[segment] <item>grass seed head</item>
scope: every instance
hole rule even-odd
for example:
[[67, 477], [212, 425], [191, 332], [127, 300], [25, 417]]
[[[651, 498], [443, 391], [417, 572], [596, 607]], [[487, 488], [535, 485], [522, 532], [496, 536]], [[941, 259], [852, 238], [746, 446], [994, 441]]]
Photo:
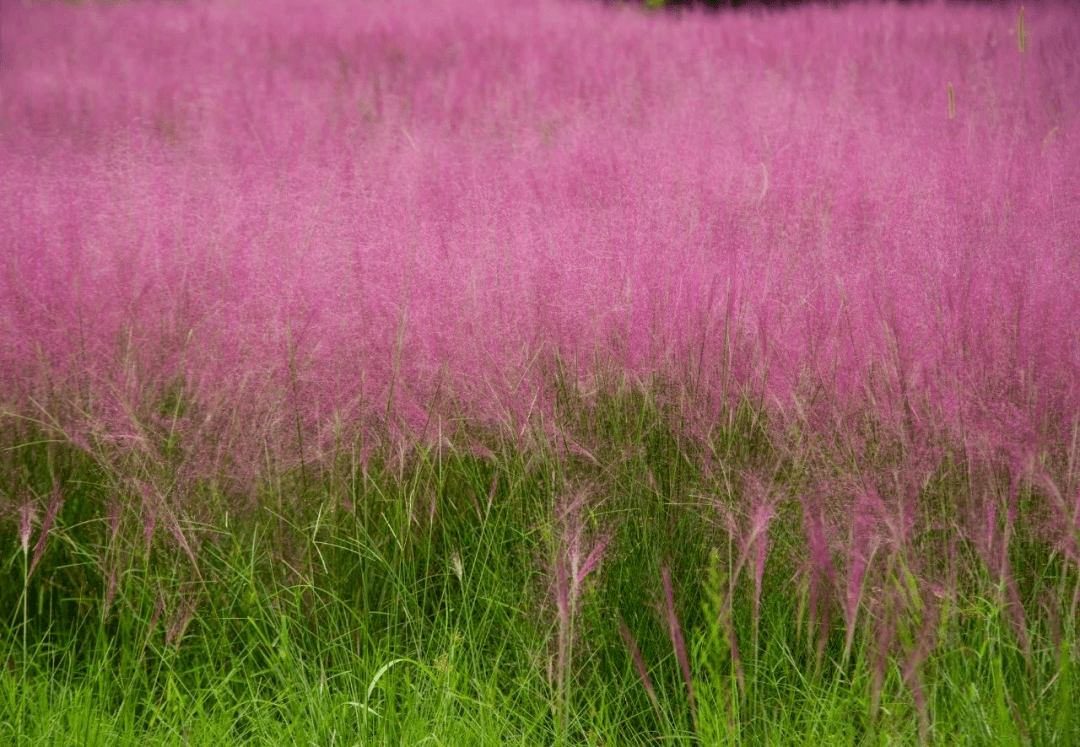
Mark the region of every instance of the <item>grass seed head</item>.
[[29, 543], [33, 528], [33, 524], [37, 517], [37, 509], [31, 501], [27, 500], [19, 509], [20, 520], [19, 529], [19, 539], [21, 548], [25, 557], [29, 550]]
[[664, 566], [662, 570], [662, 582], [667, 614], [668, 632], [682, 673], [693, 718], [696, 723], [697, 709], [691, 668], [686, 645], [682, 630], [675, 608], [673, 589], [669, 566]]
[[53, 528], [55, 519], [63, 503], [63, 498], [58, 484], [54, 488], [52, 496], [43, 521], [38, 540], [35, 547], [33, 556], [28, 575], [32, 575], [42, 556], [49, 536]]

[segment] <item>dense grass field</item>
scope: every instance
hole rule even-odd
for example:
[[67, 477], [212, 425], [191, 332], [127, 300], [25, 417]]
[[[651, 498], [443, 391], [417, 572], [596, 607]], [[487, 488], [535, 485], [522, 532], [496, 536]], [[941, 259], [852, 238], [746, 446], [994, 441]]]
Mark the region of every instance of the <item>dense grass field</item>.
[[460, 0], [63, 3], [23, 0], [0, 9], [0, 745], [1080, 745], [1080, 14], [1071, 3], [808, 6], [784, 11], [669, 12], [577, 0]]

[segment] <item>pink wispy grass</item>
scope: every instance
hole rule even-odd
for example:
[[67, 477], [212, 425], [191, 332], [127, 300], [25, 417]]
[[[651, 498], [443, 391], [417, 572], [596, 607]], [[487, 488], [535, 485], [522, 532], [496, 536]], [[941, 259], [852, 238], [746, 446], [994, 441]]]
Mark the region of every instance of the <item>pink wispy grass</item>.
[[[209, 0], [192, 6], [20, 6], [7, 14], [5, 32], [25, 41], [3, 49], [1, 235], [0, 362], [6, 398], [21, 409], [49, 376], [86, 395], [86, 416], [143, 449], [154, 421], [185, 436], [191, 462], [254, 480], [268, 453], [300, 465], [335, 415], [372, 430], [389, 415], [397, 432], [425, 428], [436, 392], [449, 393], [471, 418], [521, 427], [538, 413], [542, 349], [585, 362], [600, 354], [634, 373], [682, 371], [688, 391], [723, 399], [753, 389], [789, 409], [812, 380], [838, 409], [869, 395], [882, 416], [970, 425], [1016, 442], [993, 408], [1012, 408], [1034, 428], [1052, 428], [1080, 395], [1076, 245], [1080, 150], [1072, 132], [1080, 77], [1067, 62], [1078, 16], [1061, 3], [1028, 12], [1032, 40], [1021, 102], [1009, 8], [853, 7], [837, 14], [817, 7], [772, 17], [690, 15], [679, 21], [587, 4], [451, 2], [415, 13], [408, 1], [354, 15], [318, 2], [298, 22], [285, 3], [267, 2], [256, 23], [230, 4]], [[154, 412], [153, 391], [181, 376], [189, 412], [176, 418]], [[957, 111], [947, 115], [946, 80], [954, 86]], [[213, 445], [229, 443], [229, 464]]]
[[[569, 705], [574, 646], [581, 632], [576, 629], [580, 611], [580, 605], [586, 589], [585, 583], [589, 576], [596, 572], [614, 535], [614, 528], [590, 537], [585, 528], [586, 514], [595, 495], [592, 488], [582, 488], [565, 494], [555, 508], [550, 549], [554, 556], [552, 571], [552, 590], [556, 607], [557, 647], [555, 667], [552, 673], [557, 682], [560, 719], [567, 717], [565, 710]], [[489, 508], [497, 486], [497, 481], [493, 479], [489, 495]], [[591, 546], [586, 554], [584, 548]]]
[[806, 623], [809, 640], [816, 641], [819, 661], [823, 655], [831, 620], [837, 576], [830, 545], [830, 535], [827, 529], [824, 512], [821, 506], [813, 506], [811, 498], [803, 498], [803, 532], [807, 543], [808, 553], [805, 571], [808, 587], [808, 606]]
[[669, 636], [684, 680], [692, 716], [696, 724], [697, 716], [697, 704], [693, 684], [692, 672], [687, 649], [680, 622], [675, 609], [675, 602], [669, 566], [664, 566], [662, 570], [662, 581]]
[[642, 655], [636, 641], [624, 620], [620, 616], [619, 623], [619, 632], [630, 653], [635, 668], [641, 680], [658, 719], [662, 718], [657, 696]]
[[32, 576], [41, 559], [58, 513], [64, 502], [61, 491], [60, 486], [56, 484], [52, 493], [42, 524], [29, 568], [27, 576]]

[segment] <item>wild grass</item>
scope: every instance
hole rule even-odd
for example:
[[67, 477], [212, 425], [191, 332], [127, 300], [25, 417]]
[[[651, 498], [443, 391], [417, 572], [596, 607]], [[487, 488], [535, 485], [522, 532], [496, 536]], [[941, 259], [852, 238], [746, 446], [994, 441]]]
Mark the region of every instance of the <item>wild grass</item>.
[[571, 2], [346, 4], [265, 2], [260, 14], [214, 0], [180, 4], [24, 4], [5, 9], [0, 39], [0, 564], [0, 744], [789, 744], [1071, 744], [1080, 742], [1076, 645], [1080, 579], [1080, 204], [1078, 17], [1069, 5], [812, 7], [787, 12], [671, 13]]

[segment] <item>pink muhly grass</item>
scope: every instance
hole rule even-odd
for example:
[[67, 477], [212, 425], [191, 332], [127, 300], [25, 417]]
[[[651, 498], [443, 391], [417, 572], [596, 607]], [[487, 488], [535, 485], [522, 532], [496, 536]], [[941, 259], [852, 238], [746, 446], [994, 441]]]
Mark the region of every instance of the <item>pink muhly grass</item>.
[[874, 489], [861, 490], [856, 498], [849, 547], [848, 575], [846, 582], [846, 594], [844, 614], [846, 630], [843, 660], [847, 661], [853, 641], [865, 574], [877, 551], [879, 541], [878, 528], [879, 517], [884, 508], [880, 499]]
[[144, 537], [146, 552], [149, 552], [158, 517], [163, 516], [166, 530], [173, 538], [187, 556], [198, 574], [198, 565], [195, 553], [179, 522], [175, 512], [157, 492], [152, 485], [139, 479], [136, 483], [142, 498], [143, 510]]
[[804, 498], [803, 505], [803, 530], [808, 544], [809, 558], [809, 607], [807, 624], [811, 640], [816, 639], [819, 665], [823, 656], [830, 622], [833, 591], [836, 583], [836, 572], [832, 559], [825, 524], [824, 516], [821, 509], [813, 510]]
[[693, 722], [697, 722], [697, 706], [693, 686], [691, 669], [687, 651], [680, 624], [676, 612], [670, 570], [668, 566], [663, 566], [662, 573], [663, 590], [666, 602], [668, 629], [670, 639], [682, 672], [687, 691]]
[[753, 547], [753, 576], [754, 584], [753, 617], [756, 622], [760, 616], [760, 605], [765, 565], [769, 549], [769, 538], [768, 527], [775, 516], [775, 512], [772, 506], [759, 506], [755, 514], [751, 539], [748, 543]]
[[181, 603], [172, 622], [167, 630], [165, 644], [167, 646], [174, 642], [177, 648], [179, 648], [181, 640], [196, 610], [196, 603], [194, 599], [185, 597]]
[[157, 509], [156, 500], [149, 485], [140, 481], [137, 484], [142, 500], [142, 518], [145, 552], [149, 554], [156, 526], [157, 514]]
[[498, 474], [497, 472], [493, 474], [488, 493], [487, 498], [486, 511], [490, 512], [492, 506], [497, 493], [498, 483]]
[[53, 491], [49, 505], [46, 512], [34, 551], [27, 577], [32, 575], [42, 556], [49, 535], [52, 529], [57, 514], [63, 503], [59, 485], [55, 485]]
[[[577, 492], [573, 499], [556, 516], [559, 534], [556, 540], [554, 574], [554, 587], [558, 626], [556, 673], [560, 707], [559, 717], [561, 726], [565, 726], [570, 701], [569, 682], [571, 675], [576, 617], [585, 579], [600, 565], [614, 531], [609, 531], [596, 540], [591, 551], [583, 559], [581, 549], [583, 534], [581, 513], [589, 496], [589, 489], [584, 489]], [[492, 492], [497, 483], [493, 479]]]
[[556, 603], [559, 626], [558, 667], [560, 683], [566, 671], [568, 654], [569, 638], [571, 631], [571, 608], [572, 602], [570, 578], [566, 560], [561, 554], [556, 560], [555, 573], [555, 583]]
[[569, 453], [580, 456], [585, 458], [595, 465], [600, 464], [594, 455], [583, 446], [568, 436], [564, 436], [563, 441], [566, 449]]
[[107, 569], [107, 584], [105, 597], [104, 599], [102, 613], [106, 617], [111, 609], [117, 593], [120, 574], [118, 561], [114, 561]]
[[[726, 590], [720, 590], [722, 597], [718, 623], [723, 627], [727, 640], [741, 690], [745, 691], [745, 680], [732, 613], [735, 590], [741, 573], [747, 562], [752, 563], [751, 570], [753, 587], [752, 610], [752, 650], [756, 660], [760, 622], [760, 605], [765, 566], [769, 547], [769, 528], [775, 516], [775, 506], [767, 498], [759, 480], [749, 475], [747, 483], [755, 502], [748, 529], [740, 540], [741, 547], [735, 566], [729, 577]], [[719, 507], [725, 517], [729, 535], [733, 535], [739, 532], [735, 518], [730, 512]]]
[[1048, 474], [1040, 473], [1039, 480], [1042, 487], [1051, 498], [1050, 505], [1055, 518], [1054, 525], [1058, 530], [1057, 546], [1066, 558], [1080, 566], [1080, 488], [1079, 486], [1071, 506], [1054, 480]]
[[1018, 584], [1007, 556], [1003, 556], [1001, 567], [1001, 576], [1005, 586], [1006, 596], [1005, 605], [1023, 652], [1030, 665], [1032, 652], [1028, 630], [1026, 614], [1020, 597]]
[[191, 562], [193, 567], [197, 568], [197, 562], [196, 557], [189, 542], [180, 525], [175, 513], [171, 510], [166, 508], [167, 527], [169, 532], [184, 551]]
[[883, 613], [882, 618], [878, 620], [872, 655], [873, 656], [870, 687], [870, 716], [872, 721], [876, 721], [879, 711], [880, 697], [883, 687], [891, 651], [897, 635], [897, 617], [894, 609], [899, 595], [895, 591], [890, 596], [892, 604], [883, 601]]
[[922, 614], [922, 624], [903, 665], [902, 678], [905, 685], [910, 689], [919, 717], [920, 744], [926, 744], [929, 728], [929, 712], [919, 673], [920, 668], [932, 652], [937, 641], [940, 608], [935, 600], [930, 600]]
[[578, 570], [574, 583], [579, 589], [581, 584], [590, 573], [597, 567], [604, 555], [606, 548], [613, 536], [613, 532], [608, 532], [598, 540], [583, 563]]
[[[745, 694], [746, 690], [744, 671], [739, 649], [737, 636], [734, 626], [732, 611], [732, 598], [729, 592], [725, 603], [719, 611], [719, 623], [723, 629], [728, 642], [729, 650], [735, 668], [736, 676], [740, 692]], [[757, 626], [755, 618], [754, 637], [754, 655], [757, 656], [756, 642]]]
[[33, 528], [33, 523], [37, 516], [37, 510], [32, 501], [28, 500], [19, 508], [20, 521], [19, 530], [19, 539], [21, 548], [25, 557], [29, 551], [29, 543]]
[[[1080, 276], [1072, 216], [1080, 212], [1080, 140], [1066, 136], [1080, 73], [1068, 64], [1078, 21], [1064, 5], [1038, 9], [1042, 63], [1026, 70], [1022, 101], [1015, 94], [1015, 59], [990, 44], [1013, 19], [999, 8], [852, 8], [840, 15], [812, 9], [782, 17], [738, 19], [737, 33], [717, 33], [717, 19], [689, 15], [675, 23], [583, 4], [451, 0], [429, 14], [420, 0], [402, 0], [359, 15], [327, 0], [313, 2], [300, 28], [280, 1], [252, 23], [241, 8], [212, 0], [213, 11], [192, 25], [188, 7], [120, 5], [105, 24], [86, 23], [83, 9], [28, 3], [6, 18], [6, 32], [35, 41], [6, 61], [0, 132], [0, 231], [0, 385], [15, 410], [40, 414], [39, 393], [62, 381], [55, 400], [78, 403], [69, 441], [97, 460], [195, 470], [207, 480], [227, 473], [230, 492], [251, 497], [262, 480], [298, 466], [306, 480], [331, 420], [347, 410], [364, 440], [358, 468], [368, 476], [368, 443], [381, 443], [404, 476], [408, 445], [434, 421], [443, 391], [453, 392], [463, 418], [497, 430], [496, 442], [543, 449], [552, 442], [550, 378], [559, 361], [583, 361], [579, 382], [612, 361], [630, 381], [668, 375], [696, 439], [707, 437], [711, 414], [748, 397], [756, 418], [793, 412], [813, 431], [827, 432], [829, 418], [866, 408], [910, 446], [932, 411], [966, 449], [969, 436], [1009, 450], [1024, 432], [1064, 433], [1080, 391]], [[822, 656], [833, 607], [842, 608], [849, 652], [879, 546], [906, 547], [914, 517], [902, 499], [875, 514], [865, 495], [853, 523], [841, 600], [824, 509], [803, 497], [809, 619]], [[1027, 651], [1027, 625], [1007, 552], [1020, 524], [1018, 492], [1026, 454], [1016, 450], [1005, 517], [991, 495], [973, 537]], [[573, 612], [583, 585], [608, 549], [606, 537], [588, 551], [580, 523], [569, 522], [554, 562], [562, 682], [571, 670]], [[194, 564], [196, 536], [182, 527], [187, 491], [168, 491], [169, 501], [140, 484], [146, 555], [159, 522]], [[770, 516], [759, 505], [739, 553], [753, 568], [755, 653]], [[1080, 496], [1057, 511], [1061, 550], [1080, 567]], [[707, 152], [672, 133], [707, 128], [720, 119], [731, 135]], [[665, 568], [668, 627], [694, 705], [688, 664]], [[188, 414], [160, 411], [162, 383], [181, 373]], [[28, 557], [34, 518], [27, 507], [19, 520], [19, 542]], [[56, 515], [52, 505], [33, 556], [39, 563]], [[593, 464], [598, 455], [570, 439], [565, 448]], [[987, 468], [993, 458], [970, 451], [971, 468]], [[164, 67], [136, 64], [148, 55], [171, 61]], [[853, 42], [852, 22], [870, 31]], [[157, 451], [167, 432], [168, 460]]]
[[[1050, 504], [1055, 519], [1054, 526], [1057, 537], [1055, 544], [1066, 560], [1072, 562], [1080, 571], [1080, 488], [1079, 486], [1071, 507], [1054, 480], [1044, 473], [1040, 473], [1040, 483], [1051, 498]], [[1074, 590], [1070, 615], [1075, 618], [1077, 609], [1080, 604], [1080, 584]], [[1062, 591], [1065, 583], [1063, 576], [1062, 583]]]
[[[760, 616], [760, 605], [765, 566], [769, 548], [769, 528], [775, 516], [775, 507], [762, 497], [763, 490], [758, 486], [758, 502], [754, 509], [751, 520], [750, 532], [745, 538], [741, 557], [752, 559], [754, 593], [752, 603], [753, 634], [752, 645], [755, 657], [757, 653]], [[733, 626], [729, 623], [730, 629], [728, 633], [731, 643], [733, 659], [737, 662], [740, 681], [742, 680], [742, 668], [738, 653]], [[735, 581], [739, 571], [737, 570], [732, 576], [728, 599], [728, 606], [730, 612]], [[740, 568], [744, 560], [740, 559]]]
[[556, 601], [558, 620], [557, 653], [555, 674], [557, 691], [556, 698], [557, 708], [556, 717], [560, 734], [565, 728], [569, 717], [570, 697], [570, 682], [572, 659], [574, 610], [570, 576], [565, 558], [561, 553], [556, 561], [555, 575], [556, 587]]
[[164, 598], [159, 590], [155, 599], [155, 608], [148, 626], [146, 641], [149, 641], [165, 610], [166, 606]]
[[846, 627], [844, 651], [843, 659], [846, 661], [849, 656], [855, 633], [855, 625], [863, 589], [863, 578], [874, 554], [874, 548], [868, 552], [860, 548], [853, 550], [849, 563], [849, 567], [847, 583], [847, 594], [845, 608], [845, 623]]
[[636, 670], [641, 680], [658, 719], [661, 718], [660, 705], [652, 682], [637, 643], [625, 622], [620, 615], [619, 620], [619, 632], [630, 653]]
[[107, 518], [108, 530], [108, 545], [111, 549], [115, 542], [119, 529], [122, 509], [119, 499], [114, 499], [109, 505]]
[[1053, 516], [1053, 526], [1057, 531], [1056, 544], [1065, 557], [1072, 561], [1080, 561], [1080, 487], [1078, 487], [1075, 498], [1070, 502], [1057, 482], [1044, 470], [1040, 470], [1036, 477], [1035, 483], [1043, 489], [1049, 498], [1049, 503]]
[[1008, 512], [1003, 527], [999, 527], [997, 497], [991, 490], [985, 494], [984, 523], [982, 531], [977, 534], [974, 544], [990, 576], [1003, 593], [1002, 603], [1025, 656], [1030, 657], [1031, 652], [1025, 611], [1019, 593], [1019, 589], [1008, 557], [1012, 526], [1008, 519]]
[[120, 527], [122, 507], [119, 499], [114, 498], [109, 505], [107, 515], [107, 542], [105, 550], [105, 556], [102, 561], [103, 571], [107, 578], [105, 595], [102, 612], [103, 616], [107, 616], [115, 599], [118, 589], [120, 573], [124, 555], [122, 548], [116, 542]]

